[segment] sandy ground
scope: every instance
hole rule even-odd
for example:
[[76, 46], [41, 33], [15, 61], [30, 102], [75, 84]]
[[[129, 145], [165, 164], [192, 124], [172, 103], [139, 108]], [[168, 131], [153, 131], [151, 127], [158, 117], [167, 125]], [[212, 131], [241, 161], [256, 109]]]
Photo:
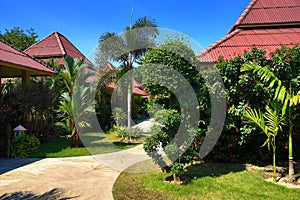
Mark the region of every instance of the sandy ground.
[[[38, 199], [95, 199], [106, 200], [113, 199], [112, 193], [112, 189], [114, 182], [120, 173], [128, 167], [138, 162], [149, 159], [149, 158], [143, 150], [141, 145], [125, 151], [115, 153], [91, 156], [64, 158], [49, 158], [40, 160], [23, 166], [7, 172], [0, 175], [0, 199], [31, 199], [29, 198]], [[0, 163], [0, 165], [5, 165], [5, 163]]]

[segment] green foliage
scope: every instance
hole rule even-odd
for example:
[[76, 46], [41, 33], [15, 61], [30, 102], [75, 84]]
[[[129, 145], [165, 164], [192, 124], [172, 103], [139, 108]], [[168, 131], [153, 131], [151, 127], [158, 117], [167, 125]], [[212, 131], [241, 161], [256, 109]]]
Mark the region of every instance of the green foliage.
[[[174, 96], [171, 91], [176, 90], [181, 83], [177, 81], [182, 81], [175, 72], [175, 71], [182, 75], [190, 84], [195, 90], [199, 87], [200, 75], [198, 71], [194, 68], [200, 64], [190, 47], [186, 44], [180, 39], [175, 40], [169, 40], [164, 43], [158, 47], [151, 49], [146, 53], [145, 58], [141, 60], [143, 64], [141, 68], [143, 79], [143, 83], [146, 87], [149, 94], [153, 96], [157, 95], [158, 100], [164, 105], [168, 107], [169, 105], [174, 108]], [[154, 72], [150, 66], [156, 67], [154, 68], [161, 73]]]
[[[294, 47], [290, 49], [283, 47], [268, 55], [266, 55], [265, 51], [260, 49], [254, 48], [250, 51], [245, 53], [243, 57], [239, 56], [226, 61], [220, 58], [217, 65], [223, 79], [227, 95], [227, 115], [224, 128], [222, 134], [212, 152], [210, 153], [208, 158], [223, 161], [250, 162], [254, 163], [269, 162], [272, 156], [263, 148], [259, 147], [265, 140], [258, 129], [242, 122], [241, 117], [246, 109], [251, 108], [255, 108], [264, 111], [266, 106], [273, 100], [273, 94], [277, 91], [269, 86], [272, 80], [273, 75], [283, 78], [281, 85], [286, 87], [287, 79], [286, 74], [290, 74], [294, 83], [294, 88], [300, 88], [296, 80], [299, 75], [299, 47]], [[287, 152], [284, 147], [287, 145], [287, 134], [278, 135], [277, 154], [280, 159], [284, 158]], [[252, 63], [264, 67], [259, 74], [255, 73], [250, 70], [241, 70], [248, 65], [247, 63]], [[266, 74], [266, 69], [269, 69], [269, 83], [265, 85], [265, 79], [259, 75]], [[294, 69], [292, 73], [287, 73], [288, 68]], [[285, 61], [289, 57], [289, 63]], [[295, 114], [293, 121], [297, 119]], [[277, 85], [278, 81], [272, 83]], [[271, 60], [266, 58], [271, 56]], [[282, 58], [285, 58], [283, 63]], [[197, 145], [200, 145], [197, 140]]]
[[[189, 95], [195, 95], [187, 93], [184, 87], [180, 87], [187, 81], [189, 86], [193, 88], [199, 101], [202, 101], [204, 106], [201, 107], [201, 111], [205, 110], [208, 101], [200, 100], [203, 96], [207, 95], [203, 79], [197, 69], [199, 62], [190, 46], [181, 38], [173, 39], [175, 40], [170, 39], [158, 47], [150, 49], [142, 60], [143, 64], [141, 68], [143, 79], [143, 83], [147, 89], [147, 91], [150, 95], [148, 106], [153, 114], [155, 120], [164, 126], [160, 127], [156, 126], [151, 129], [153, 135], [145, 139], [144, 148], [147, 152], [161, 167], [166, 166], [166, 164], [161, 156], [157, 152], [158, 149], [163, 148], [170, 159], [175, 163], [179, 162], [179, 155], [181, 164], [188, 163], [192, 161], [191, 150], [188, 150], [182, 156], [183, 150], [177, 145], [183, 141], [172, 141], [177, 133], [180, 123], [183, 122], [187, 125], [186, 130], [191, 129], [188, 126], [190, 117], [192, 118], [188, 109], [196, 109], [194, 108], [190, 108], [190, 103], [191, 99]], [[177, 91], [176, 94], [185, 94], [184, 100], [180, 102], [172, 91]], [[167, 166], [164, 170], [168, 171], [171, 169]]]
[[145, 53], [149, 48], [155, 46], [154, 40], [158, 33], [157, 24], [153, 19], [147, 17], [143, 17], [137, 19], [132, 25], [131, 27], [125, 27], [123, 36], [113, 32], [107, 32], [101, 35], [99, 39], [98, 49], [97, 49], [95, 62], [100, 66], [103, 66], [106, 62], [111, 61], [115, 61], [121, 63], [124, 68], [130, 69], [132, 68], [132, 64], [140, 59]]
[[184, 165], [184, 164], [176, 162], [174, 163], [173, 164], [170, 169], [171, 173], [177, 177], [179, 177], [183, 176], [185, 172]]
[[25, 31], [19, 27], [15, 27], [11, 29], [5, 29], [5, 33], [2, 34], [0, 31], [0, 39], [5, 41], [13, 46], [18, 49], [22, 51], [26, 49], [32, 45], [37, 42], [37, 40], [38, 36], [33, 28], [31, 28]]
[[115, 107], [117, 108], [114, 108], [113, 112], [115, 121], [117, 126], [121, 126], [125, 125], [125, 121], [127, 117], [127, 115], [125, 111], [124, 112], [123, 108], [119, 107]]
[[0, 93], [0, 126], [4, 126], [7, 122], [14, 126], [21, 123], [27, 128], [29, 132], [34, 134], [41, 138], [41, 142], [46, 140], [53, 134], [53, 106], [54, 108], [53, 97], [54, 95], [52, 90], [43, 82], [38, 82], [34, 79], [27, 85], [23, 85], [23, 87], [19, 81], [14, 81], [8, 80], [2, 85]]
[[[290, 49], [284, 47], [276, 51], [284, 55], [278, 56], [278, 53], [274, 55], [272, 61], [276, 60], [278, 61], [273, 63], [275, 68], [271, 68], [270, 71], [267, 67], [263, 67], [257, 64], [253, 63], [246, 63], [242, 69], [244, 71], [250, 71], [261, 76], [261, 80], [266, 83], [270, 85], [267, 87], [275, 90], [273, 99], [282, 103], [282, 115], [288, 114], [289, 130], [288, 129], [289, 145], [288, 147], [289, 151], [289, 177], [290, 181], [294, 181], [295, 179], [293, 176], [294, 171], [293, 166], [293, 137], [292, 133], [294, 124], [293, 121], [298, 116], [293, 112], [295, 106], [300, 103], [300, 93], [298, 81], [298, 75], [299, 71], [298, 66], [293, 66], [290, 63], [290, 58], [293, 57], [294, 58], [291, 63], [299, 63], [300, 48], [296, 46]], [[284, 70], [286, 74], [282, 75], [283, 81], [276, 77], [281, 75], [278, 70], [283, 70]], [[279, 75], [275, 75], [271, 70], [276, 71]], [[284, 69], [281, 67], [285, 67]]]
[[40, 145], [40, 142], [36, 136], [32, 135], [22, 135], [18, 137], [13, 139], [11, 144], [10, 153], [10, 157], [17, 158], [23, 158], [31, 156], [33, 153], [37, 151]]
[[115, 134], [119, 137], [120, 137], [125, 140], [131, 140], [129, 141], [135, 140], [143, 136], [144, 134], [142, 130], [138, 127], [130, 127], [130, 128], [122, 126], [123, 127], [115, 126], [114, 125], [114, 129], [113, 127]]
[[110, 108], [107, 104], [98, 102], [96, 105], [96, 110], [98, 121], [101, 127], [105, 130], [107, 130], [111, 128], [111, 124], [110, 124], [112, 116]]
[[[72, 139], [72, 145], [79, 146], [79, 141], [78, 132], [77, 128], [85, 128], [90, 126], [88, 121], [84, 118], [85, 114], [92, 111], [94, 102], [89, 99], [89, 95], [91, 88], [86, 85], [80, 85], [75, 88], [75, 84], [76, 78], [81, 78], [83, 81], [85, 76], [86, 79], [90, 74], [83, 71], [87, 66], [83, 59], [79, 59], [66, 56], [64, 59], [64, 64], [59, 75], [60, 78], [64, 84], [65, 90], [61, 95], [57, 111], [60, 115], [58, 119], [59, 121], [55, 124], [62, 127], [69, 133]], [[74, 120], [76, 116], [76, 121]]]
[[282, 131], [282, 126], [285, 125], [285, 120], [284, 116], [281, 111], [282, 109], [282, 105], [278, 102], [271, 102], [271, 106], [270, 108], [267, 104], [266, 108], [266, 112], [264, 114], [260, 111], [262, 110], [251, 109], [247, 109], [243, 115], [243, 118], [244, 122], [251, 124], [251, 125], [259, 127], [260, 130], [268, 137], [262, 146], [268, 145], [268, 148], [270, 152], [270, 148], [272, 145], [273, 153], [273, 170], [274, 172], [273, 179], [275, 183], [277, 179], [276, 170], [276, 137], [279, 131], [283, 132]]

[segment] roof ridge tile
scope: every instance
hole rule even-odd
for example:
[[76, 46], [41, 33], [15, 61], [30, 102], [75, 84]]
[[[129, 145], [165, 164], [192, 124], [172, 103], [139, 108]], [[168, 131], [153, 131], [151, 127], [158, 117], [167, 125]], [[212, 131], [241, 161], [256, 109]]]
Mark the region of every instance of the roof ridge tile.
[[54, 33], [56, 37], [56, 39], [61, 50], [62, 51], [62, 55], [66, 55], [66, 52], [64, 47], [60, 38], [61, 34], [58, 32], [54, 32]]
[[229, 31], [228, 33], [230, 33], [238, 27], [249, 13], [254, 5], [255, 5], [258, 0], [252, 0], [247, 6], [243, 12], [232, 27]]

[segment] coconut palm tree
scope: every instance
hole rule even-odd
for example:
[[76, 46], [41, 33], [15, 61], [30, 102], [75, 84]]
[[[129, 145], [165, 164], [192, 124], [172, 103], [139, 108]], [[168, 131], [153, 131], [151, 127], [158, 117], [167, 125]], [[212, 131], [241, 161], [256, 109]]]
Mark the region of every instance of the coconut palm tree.
[[[125, 72], [133, 68], [133, 63], [138, 62], [141, 57], [143, 57], [148, 49], [155, 46], [155, 38], [158, 34], [157, 24], [156, 24], [155, 20], [146, 17], [142, 17], [137, 19], [134, 24], [126, 27], [125, 28], [123, 36], [113, 32], [107, 32], [100, 36], [99, 43], [96, 55], [96, 63], [100, 66], [104, 66], [107, 61], [115, 61], [120, 63], [122, 68]], [[128, 127], [132, 126], [131, 125], [131, 102], [132, 84], [132, 80], [128, 80], [127, 108], [128, 120]]]
[[282, 103], [282, 115], [287, 115], [289, 131], [288, 130], [289, 144], [289, 156], [288, 154], [289, 162], [289, 179], [291, 182], [295, 180], [294, 172], [293, 153], [293, 144], [292, 140], [293, 124], [293, 113], [294, 107], [298, 105], [300, 102], [300, 91], [294, 91], [290, 83], [288, 88], [285, 87], [280, 79], [272, 72], [266, 67], [262, 67], [255, 63], [251, 62], [247, 63], [245, 63], [242, 68], [241, 71], [252, 71], [256, 74], [260, 76], [262, 81], [269, 84], [268, 88], [273, 88], [275, 89], [274, 100], [278, 101]]

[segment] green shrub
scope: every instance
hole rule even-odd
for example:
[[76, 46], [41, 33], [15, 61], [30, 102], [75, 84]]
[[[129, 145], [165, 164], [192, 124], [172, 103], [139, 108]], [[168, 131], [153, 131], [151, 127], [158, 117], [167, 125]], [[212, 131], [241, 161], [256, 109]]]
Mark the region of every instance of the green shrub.
[[[184, 175], [185, 171], [184, 164], [176, 162], [171, 166], [171, 173], [176, 177], [178, 178]], [[174, 179], [176, 179], [175, 177]]]
[[122, 127], [114, 126], [114, 130], [117, 136], [120, 137], [124, 139], [131, 140], [136, 139], [142, 137], [144, 133], [143, 132], [139, 127], [132, 127], [130, 128], [126, 127]]
[[36, 136], [32, 135], [22, 135], [18, 137], [13, 139], [11, 144], [10, 153], [10, 157], [17, 158], [23, 158], [31, 156], [32, 154], [33, 153], [37, 151], [40, 145], [40, 141], [39, 140]]

